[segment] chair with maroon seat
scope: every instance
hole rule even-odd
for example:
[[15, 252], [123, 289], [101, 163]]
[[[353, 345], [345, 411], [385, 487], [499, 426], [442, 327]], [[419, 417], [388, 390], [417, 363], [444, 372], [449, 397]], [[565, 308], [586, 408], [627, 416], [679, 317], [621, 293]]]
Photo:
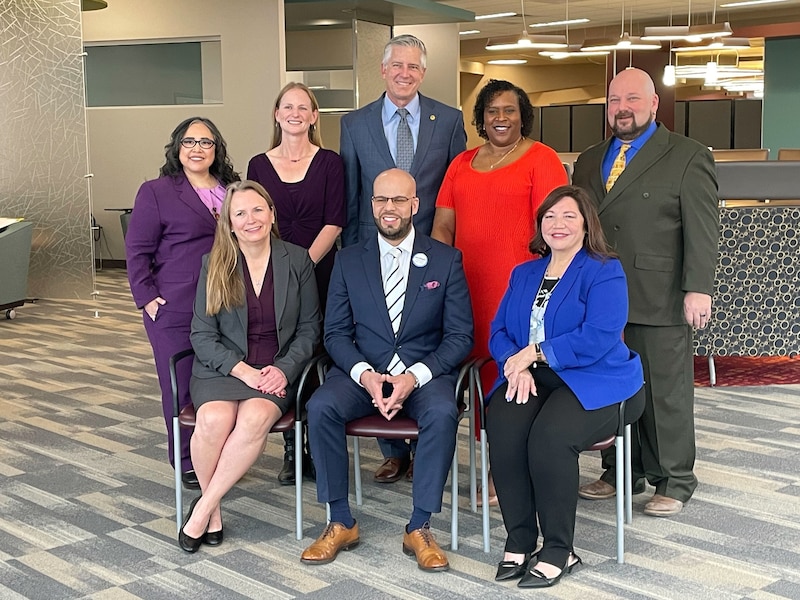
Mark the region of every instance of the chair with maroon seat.
[[[419, 431], [416, 420], [401, 415], [388, 422], [382, 415], [374, 414], [347, 422], [345, 429], [346, 435], [353, 438], [353, 456], [356, 502], [359, 507], [363, 504], [359, 437], [369, 437], [391, 439], [418, 439]], [[469, 397], [469, 374], [472, 361], [470, 360], [462, 364], [457, 379], [455, 391], [455, 400], [459, 408], [459, 421], [466, 416], [473, 422], [474, 416]], [[458, 450], [456, 446], [451, 465], [451, 549], [458, 550]], [[324, 377], [324, 373], [331, 364], [331, 359], [327, 357], [318, 362], [320, 382]], [[471, 457], [474, 455], [474, 435], [472, 445]], [[470, 466], [474, 474], [474, 462]]]
[[[595, 443], [583, 451], [599, 451], [615, 446], [616, 456], [615, 465], [623, 465], [622, 469], [616, 468], [616, 489], [624, 492], [616, 494], [616, 559], [619, 564], [624, 564], [624, 525], [632, 523], [632, 486], [631, 463], [631, 425], [626, 422], [625, 413], [626, 401], [619, 403], [619, 419], [617, 433]], [[481, 419], [480, 439], [482, 496], [483, 508], [482, 520], [484, 539], [484, 551], [488, 552], [489, 513], [488, 500], [488, 449], [485, 425], [486, 421], [486, 406], [480, 371], [483, 366], [493, 359], [484, 357], [474, 361], [471, 367], [470, 384], [475, 394], [476, 409], [480, 411]]]
[[[304, 369], [298, 382], [295, 403], [271, 428], [270, 433], [280, 433], [294, 429], [296, 438], [294, 463], [295, 467], [296, 509], [296, 539], [301, 540], [303, 536], [302, 507], [302, 474], [303, 424], [305, 420], [304, 403], [309, 394], [307, 387], [319, 371], [317, 367], [318, 356], [310, 360]], [[195, 410], [191, 404], [179, 411], [179, 398], [176, 367], [180, 361], [194, 356], [194, 350], [188, 349], [173, 355], [170, 359], [169, 364], [174, 416], [172, 424], [174, 440], [174, 464], [179, 467], [175, 469], [175, 490], [176, 524], [179, 533], [183, 519], [182, 502], [182, 485], [180, 468], [181, 428], [193, 429], [195, 425]], [[312, 382], [319, 384], [317, 380]]]

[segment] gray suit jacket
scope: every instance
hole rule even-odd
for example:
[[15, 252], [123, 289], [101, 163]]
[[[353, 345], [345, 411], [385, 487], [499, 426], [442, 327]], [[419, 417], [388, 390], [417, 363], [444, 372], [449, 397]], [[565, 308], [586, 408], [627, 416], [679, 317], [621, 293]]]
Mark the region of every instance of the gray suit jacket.
[[628, 164], [610, 191], [606, 193], [601, 171], [602, 161], [612, 137], [584, 151], [575, 164], [573, 184], [585, 188], [596, 201], [603, 230], [610, 244], [619, 255], [627, 277], [629, 292], [629, 323], [664, 326], [685, 324], [682, 299], [687, 291], [713, 294], [715, 269], [718, 252], [718, 207], [716, 169], [711, 152], [697, 141], [671, 132], [659, 123], [657, 130]]
[[[384, 132], [381, 114], [384, 100], [383, 94], [379, 99], [345, 116], [341, 121], [340, 152], [345, 168], [345, 191], [347, 206], [347, 223], [342, 234], [342, 245], [346, 246], [365, 241], [376, 234], [372, 213], [371, 201], [373, 181], [378, 174], [395, 166]], [[420, 94], [420, 124], [418, 141], [410, 174], [416, 179], [419, 210], [414, 219], [414, 226], [418, 232], [429, 235], [432, 229], [436, 198], [447, 169], [452, 159], [467, 148], [462, 112]]]
[[[286, 376], [290, 385], [297, 381], [305, 365], [313, 355], [320, 339], [320, 311], [313, 265], [306, 250], [298, 246], [273, 238], [271, 259], [273, 268], [275, 308], [279, 350], [274, 363]], [[208, 273], [208, 255], [204, 255], [197, 289], [190, 337], [195, 356], [192, 371], [193, 376], [202, 379], [226, 376], [239, 361], [247, 361], [247, 335], [248, 313], [246, 304], [231, 311], [222, 310], [215, 316], [206, 316], [206, 285]], [[240, 261], [236, 267], [241, 277], [243, 269]]]

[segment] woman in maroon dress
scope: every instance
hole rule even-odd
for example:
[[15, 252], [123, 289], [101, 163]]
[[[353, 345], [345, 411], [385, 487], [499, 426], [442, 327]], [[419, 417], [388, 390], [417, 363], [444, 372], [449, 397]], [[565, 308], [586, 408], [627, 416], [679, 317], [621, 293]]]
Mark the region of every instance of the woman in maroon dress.
[[[279, 232], [282, 239], [308, 249], [309, 256], [315, 264], [315, 272], [323, 315], [336, 248], [335, 242], [346, 221], [344, 193], [344, 172], [341, 158], [335, 152], [323, 149], [318, 122], [319, 106], [312, 92], [304, 84], [291, 82], [282, 89], [276, 101], [274, 111], [274, 131], [271, 148], [266, 152], [253, 156], [248, 165], [247, 178], [261, 184], [271, 196], [275, 204]], [[285, 446], [284, 465], [277, 478], [282, 485], [294, 484], [294, 431], [284, 433]]]

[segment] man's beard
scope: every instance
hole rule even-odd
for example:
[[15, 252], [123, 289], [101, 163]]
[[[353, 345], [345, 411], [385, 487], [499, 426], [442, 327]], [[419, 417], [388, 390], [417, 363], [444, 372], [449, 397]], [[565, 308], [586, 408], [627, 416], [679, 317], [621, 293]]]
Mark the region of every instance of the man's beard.
[[376, 226], [383, 237], [388, 240], [392, 241], [404, 239], [410, 231], [412, 226], [412, 217], [406, 218], [399, 217], [399, 223], [396, 229], [386, 229], [381, 224], [381, 219], [378, 217], [373, 217]]
[[[638, 125], [634, 114], [630, 112], [619, 112], [614, 117], [614, 123], [611, 128], [614, 136], [623, 141], [628, 141], [633, 140], [640, 136], [650, 125], [653, 121], [653, 115], [651, 114], [645, 123]], [[619, 118], [630, 118], [631, 124], [629, 128], [622, 129], [617, 125]]]

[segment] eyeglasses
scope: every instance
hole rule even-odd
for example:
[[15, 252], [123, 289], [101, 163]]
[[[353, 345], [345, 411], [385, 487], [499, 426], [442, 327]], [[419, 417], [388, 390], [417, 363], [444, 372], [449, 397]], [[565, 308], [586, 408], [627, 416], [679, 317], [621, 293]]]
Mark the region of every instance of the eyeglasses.
[[403, 206], [410, 201], [414, 197], [410, 198], [405, 196], [385, 197], [387, 196], [373, 196], [371, 199], [374, 204], [380, 206], [384, 206], [390, 201], [396, 206]]
[[198, 143], [201, 149], [211, 149], [216, 145], [216, 141], [206, 138], [197, 139], [191, 138], [183, 138], [180, 142], [181, 146], [188, 149], [194, 148]]

